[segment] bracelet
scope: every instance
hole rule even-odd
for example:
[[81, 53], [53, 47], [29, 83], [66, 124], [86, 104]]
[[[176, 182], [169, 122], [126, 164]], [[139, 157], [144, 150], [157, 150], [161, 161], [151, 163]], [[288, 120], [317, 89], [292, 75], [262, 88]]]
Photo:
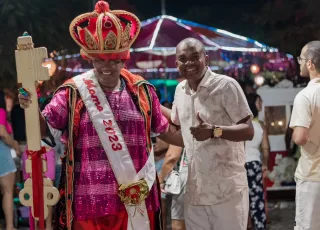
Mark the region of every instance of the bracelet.
[[216, 127], [217, 126], [213, 125], [211, 133], [211, 139], [215, 138], [214, 135], [214, 131]]

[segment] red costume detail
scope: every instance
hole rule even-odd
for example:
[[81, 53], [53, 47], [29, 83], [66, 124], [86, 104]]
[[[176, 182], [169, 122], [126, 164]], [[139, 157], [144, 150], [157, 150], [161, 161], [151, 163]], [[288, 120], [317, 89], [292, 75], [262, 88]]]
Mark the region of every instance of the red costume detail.
[[83, 58], [91, 60], [97, 59], [108, 60], [112, 59], [117, 60], [125, 60], [130, 58], [130, 48], [140, 32], [140, 20], [133, 14], [126, 11], [118, 10], [110, 11], [108, 2], [103, 1], [96, 2], [95, 11], [80, 15], [73, 20], [70, 25], [70, 34], [75, 41], [81, 48], [80, 53]]
[[[106, 217], [101, 217], [86, 221], [74, 221], [73, 224], [72, 229], [81, 230], [127, 230], [128, 228], [128, 215], [126, 211], [123, 211], [118, 213], [114, 215], [109, 215]], [[150, 230], [156, 230], [158, 214], [157, 213], [152, 211], [148, 211], [148, 215], [150, 223]], [[130, 224], [130, 219], [129, 222]]]
[[34, 151], [28, 150], [27, 153], [28, 156], [31, 156], [32, 164], [32, 189], [33, 195], [32, 193], [33, 200], [34, 216], [35, 218], [39, 218], [39, 227], [41, 228], [45, 228], [44, 221], [44, 194], [43, 181], [42, 160], [43, 160], [42, 155], [46, 153], [46, 151], [45, 147], [42, 147], [42, 149], [38, 151]]

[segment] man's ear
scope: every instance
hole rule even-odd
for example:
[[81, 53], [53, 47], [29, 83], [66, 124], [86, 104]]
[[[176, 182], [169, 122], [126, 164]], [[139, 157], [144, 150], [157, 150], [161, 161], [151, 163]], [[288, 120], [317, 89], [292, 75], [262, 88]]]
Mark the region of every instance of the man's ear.
[[176, 59], [175, 64], [177, 69], [179, 69], [179, 64], [177, 60]]
[[209, 66], [209, 56], [207, 55], [205, 55], [205, 60], [206, 66]]

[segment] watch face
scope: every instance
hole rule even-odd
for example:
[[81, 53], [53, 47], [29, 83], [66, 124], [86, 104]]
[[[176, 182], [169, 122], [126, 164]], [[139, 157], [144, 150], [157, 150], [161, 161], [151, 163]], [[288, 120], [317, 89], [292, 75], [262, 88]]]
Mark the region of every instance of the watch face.
[[222, 133], [222, 129], [220, 128], [215, 128], [214, 131], [214, 136], [217, 137], [221, 137]]

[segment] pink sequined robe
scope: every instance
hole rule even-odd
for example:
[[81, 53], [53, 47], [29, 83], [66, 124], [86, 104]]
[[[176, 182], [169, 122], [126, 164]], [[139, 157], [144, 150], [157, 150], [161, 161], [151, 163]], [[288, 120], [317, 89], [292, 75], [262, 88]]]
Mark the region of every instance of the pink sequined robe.
[[[124, 206], [117, 195], [118, 185], [116, 179], [93, 124], [85, 107], [81, 113], [79, 131], [77, 139], [75, 142], [74, 159], [74, 180], [73, 215], [76, 220], [82, 220], [104, 216], [125, 210]], [[106, 94], [107, 98], [116, 120], [122, 133], [137, 172], [141, 169], [147, 160], [148, 155], [147, 150], [146, 135], [144, 120], [135, 103], [136, 98], [132, 97], [124, 82], [123, 87], [121, 90]], [[45, 109], [43, 113], [49, 124], [55, 129], [63, 131], [62, 142], [67, 144], [68, 138], [68, 134], [65, 129], [68, 125], [68, 101], [65, 88], [61, 88], [55, 95], [50, 103]], [[152, 100], [152, 108], [151, 131], [155, 133], [162, 133], [168, 128], [168, 121], [161, 114], [159, 101], [153, 87], [148, 86]], [[146, 200], [146, 206], [149, 211], [156, 211], [159, 209], [158, 188], [154, 185], [151, 190], [149, 196]]]

